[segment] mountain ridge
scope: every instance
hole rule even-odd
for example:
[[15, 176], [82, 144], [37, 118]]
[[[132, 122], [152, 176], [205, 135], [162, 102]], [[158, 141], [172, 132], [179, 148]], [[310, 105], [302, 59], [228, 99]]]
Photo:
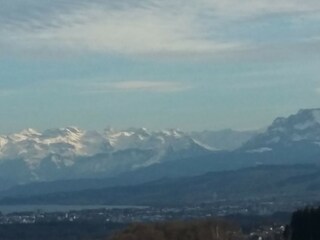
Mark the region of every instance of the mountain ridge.
[[[103, 132], [82, 130], [76, 127], [73, 126], [64, 128], [48, 129], [41, 132], [31, 128], [23, 130], [17, 133], [0, 136], [0, 178], [4, 178], [7, 181], [2, 181], [2, 188], [6, 188], [5, 182], [17, 182], [14, 184], [21, 184], [36, 181], [52, 181], [62, 179], [67, 179], [89, 177], [112, 177], [122, 173], [146, 167], [163, 162], [192, 157], [206, 155], [213, 151], [213, 147], [207, 147], [211, 144], [204, 143], [193, 137], [189, 134], [176, 129], [172, 129], [157, 131], [150, 131], [144, 128], [131, 128], [124, 130], [105, 129]], [[240, 141], [245, 141], [240, 137]]]
[[[40, 132], [33, 129], [26, 129], [18, 133], [0, 136], [0, 181], [2, 190], [7, 189], [15, 185], [33, 182], [80, 179], [87, 178], [117, 178], [121, 183], [132, 181], [137, 183], [167, 177], [195, 176], [211, 171], [231, 170], [264, 164], [319, 164], [318, 156], [320, 155], [320, 109], [303, 109], [287, 117], [276, 118], [266, 130], [261, 132], [240, 132], [229, 130], [225, 130], [213, 132], [209, 131], [187, 133], [177, 129], [171, 129], [159, 131], [150, 131], [144, 128], [131, 128], [123, 130], [106, 129], [102, 132], [92, 131], [86, 131], [76, 127], [50, 129]], [[229, 149], [221, 150], [211, 147], [220, 140]], [[241, 146], [233, 150], [235, 145]]]
[[5, 197], [0, 200], [0, 204], [88, 204], [145, 205], [170, 205], [193, 204], [212, 203], [222, 201], [240, 201], [254, 199], [259, 199], [263, 201], [271, 199], [274, 201], [291, 198], [307, 201], [313, 201], [317, 200], [319, 196], [318, 189], [320, 185], [320, 170], [319, 166], [311, 165], [303, 165], [281, 165], [277, 166], [271, 165], [253, 167], [230, 171], [212, 172], [203, 175], [191, 177], [173, 178], [167, 178], [137, 185], [127, 186], [116, 186], [99, 189], [90, 189], [72, 192], [62, 192], [39, 195], [14, 197]]

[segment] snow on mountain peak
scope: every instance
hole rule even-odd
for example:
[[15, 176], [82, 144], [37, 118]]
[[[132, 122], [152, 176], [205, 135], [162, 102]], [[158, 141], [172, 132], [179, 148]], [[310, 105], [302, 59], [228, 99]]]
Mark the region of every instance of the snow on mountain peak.
[[249, 141], [244, 147], [254, 148], [265, 147], [272, 145], [286, 144], [287, 145], [295, 142], [304, 141], [308, 141], [312, 142], [320, 140], [320, 109], [303, 109], [294, 114], [287, 117], [283, 117], [275, 119], [265, 132], [258, 135], [254, 138]]
[[[95, 131], [88, 131], [75, 127], [49, 129], [41, 132], [31, 129], [27, 129], [15, 134], [4, 136], [0, 136], [0, 177], [14, 175], [19, 179], [23, 179], [23, 181], [44, 180], [54, 180], [64, 178], [71, 178], [103, 176], [115, 176], [120, 173], [162, 162], [205, 155], [214, 148], [210, 148], [200, 140], [196, 140], [189, 134], [177, 129], [171, 129], [155, 131], [149, 130], [145, 128], [131, 128], [123, 130], [117, 130], [109, 128], [101, 132]], [[7, 169], [11, 169], [8, 174]]]
[[185, 136], [185, 133], [178, 129], [169, 129], [161, 131], [161, 133], [167, 136], [180, 137]]
[[27, 128], [27, 129], [22, 130], [19, 134], [27, 136], [39, 136], [42, 134], [40, 133], [36, 130], [31, 128]]
[[149, 130], [148, 132], [147, 128], [135, 128], [131, 127], [133, 128], [128, 128], [128, 129], [124, 131], [129, 132], [133, 134], [137, 134], [141, 135], [146, 136], [150, 135]]
[[58, 155], [67, 161], [76, 156], [84, 156], [93, 154], [97, 154], [98, 149], [96, 148], [102, 149], [101, 144], [97, 147], [98, 143], [90, 144], [87, 140], [86, 132], [75, 127], [65, 127], [67, 128], [50, 129], [40, 132], [30, 128], [17, 133], [6, 136], [2, 136], [0, 142], [0, 159], [24, 159], [27, 164], [30, 165], [40, 164], [41, 159], [54, 155]]
[[62, 137], [82, 135], [85, 131], [82, 130], [78, 128], [74, 127], [68, 127], [64, 128], [58, 128], [48, 129], [43, 132], [42, 135], [47, 138]]
[[161, 152], [165, 152], [169, 148], [176, 151], [187, 149], [193, 145], [204, 148], [201, 144], [193, 140], [190, 136], [179, 130], [175, 129], [171, 129], [160, 131], [150, 131], [145, 128], [132, 128], [118, 131], [110, 128], [101, 133], [94, 131], [86, 131], [76, 127], [71, 127], [48, 129], [42, 132], [29, 128], [18, 133], [0, 137], [0, 159], [13, 159], [18, 158], [29, 159], [34, 159], [38, 160], [52, 155], [58, 155], [67, 161], [77, 156], [91, 156], [102, 153], [109, 153], [121, 150], [133, 149], [146, 150], [155, 150]]
[[181, 139], [184, 138], [190, 140], [188, 136], [180, 131], [172, 129], [168, 130], [158, 131], [150, 131], [145, 128], [130, 128], [123, 131], [117, 131], [109, 129], [105, 131], [105, 136], [109, 141], [115, 150], [134, 149], [156, 149], [160, 150], [163, 149], [167, 149], [169, 145], [175, 148], [181, 148], [182, 143]]

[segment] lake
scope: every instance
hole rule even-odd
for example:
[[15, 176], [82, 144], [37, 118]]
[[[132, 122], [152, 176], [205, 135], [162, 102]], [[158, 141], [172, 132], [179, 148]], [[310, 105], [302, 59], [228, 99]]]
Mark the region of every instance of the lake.
[[0, 207], [0, 211], [2, 214], [6, 214], [16, 212], [30, 212], [34, 211], [53, 212], [65, 212], [74, 210], [76, 211], [88, 209], [119, 209], [140, 208], [142, 209], [147, 207], [141, 206], [119, 206], [99, 205], [1, 205]]

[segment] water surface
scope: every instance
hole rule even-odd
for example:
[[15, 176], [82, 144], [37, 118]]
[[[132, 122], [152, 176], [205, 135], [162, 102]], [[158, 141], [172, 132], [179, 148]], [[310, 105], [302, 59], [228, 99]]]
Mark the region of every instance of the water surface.
[[6, 214], [16, 212], [34, 212], [38, 211], [47, 212], [65, 212], [74, 210], [76, 211], [88, 209], [92, 210], [93, 209], [119, 209], [140, 208], [145, 208], [147, 207], [139, 206], [121, 206], [99, 205], [1, 205], [0, 207], [0, 211], [2, 214]]

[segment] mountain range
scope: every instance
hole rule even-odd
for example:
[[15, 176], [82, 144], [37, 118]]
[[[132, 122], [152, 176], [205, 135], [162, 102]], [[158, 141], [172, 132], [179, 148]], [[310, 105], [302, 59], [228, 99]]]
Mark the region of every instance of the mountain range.
[[[47, 130], [40, 132], [32, 129], [28, 129], [18, 133], [0, 137], [0, 180], [2, 191], [0, 197], [25, 196], [62, 192], [81, 191], [88, 189], [95, 190], [118, 187], [131, 187], [138, 186], [161, 179], [177, 179], [189, 177], [203, 176], [211, 172], [242, 171], [249, 168], [266, 165], [276, 165], [284, 169], [291, 165], [304, 164], [318, 167], [320, 152], [320, 109], [304, 109], [295, 114], [285, 117], [276, 118], [266, 130], [241, 132], [231, 130], [194, 132], [188, 133], [177, 130], [150, 131], [143, 128], [132, 128], [120, 131], [107, 129], [102, 132], [92, 131], [87, 131], [74, 127]], [[225, 178], [221, 183], [228, 184], [229, 178]]]
[[[149, 131], [144, 128], [134, 128], [118, 131], [109, 128], [102, 132], [92, 131], [87, 131], [74, 127], [65, 127], [67, 128], [51, 129], [40, 132], [33, 129], [27, 129], [20, 132], [0, 137], [0, 180], [4, 189], [8, 185], [20, 184], [38, 181], [51, 181], [63, 179], [93, 178], [100, 177], [113, 177], [125, 172], [133, 171], [156, 164], [186, 158], [202, 156], [218, 150], [215, 146], [218, 137], [225, 135], [225, 146], [221, 141], [218, 145], [219, 149], [228, 149], [233, 146], [239, 145], [248, 140], [248, 136], [254, 135], [254, 132], [238, 132], [230, 130], [215, 132], [187, 133], [177, 130]], [[232, 135], [233, 143], [229, 143]]]

